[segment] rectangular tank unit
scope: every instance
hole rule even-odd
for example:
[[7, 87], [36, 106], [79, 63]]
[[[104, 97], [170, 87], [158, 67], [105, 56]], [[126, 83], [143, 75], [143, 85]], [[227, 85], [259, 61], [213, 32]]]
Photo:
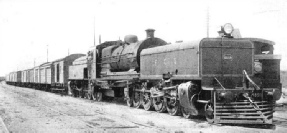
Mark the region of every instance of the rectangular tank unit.
[[253, 45], [250, 41], [239, 39], [230, 39], [224, 38], [226, 39], [205, 39], [201, 42], [200, 49], [202, 60], [202, 76], [219, 75], [227, 76], [234, 75], [232, 76], [238, 75], [242, 75], [242, 70], [246, 70], [247, 73], [252, 74], [253, 74]]
[[243, 39], [217, 38], [206, 38], [201, 41], [200, 45], [201, 69], [202, 81], [202, 85], [207, 87], [211, 87], [219, 83], [214, 82], [215, 78], [226, 88], [234, 89], [235, 87], [242, 86], [242, 75], [244, 70], [249, 74], [247, 75], [253, 76], [254, 56], [254, 46], [252, 42], [248, 40]]
[[194, 41], [196, 42], [188, 42], [172, 44], [143, 50], [141, 54], [141, 63], [140, 61], [141, 69], [141, 78], [146, 79], [162, 79], [163, 74], [165, 74], [169, 73], [173, 75], [172, 78], [174, 79], [178, 78], [183, 79], [199, 79], [199, 58], [198, 51], [199, 41]]

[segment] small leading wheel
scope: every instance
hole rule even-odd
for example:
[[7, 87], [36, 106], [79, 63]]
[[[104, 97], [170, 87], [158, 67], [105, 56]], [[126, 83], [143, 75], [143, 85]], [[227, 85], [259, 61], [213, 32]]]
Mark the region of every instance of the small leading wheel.
[[209, 123], [214, 123], [214, 108], [212, 103], [207, 103], [204, 108], [205, 110], [205, 115], [206, 119], [208, 122]]
[[167, 110], [170, 115], [175, 116], [179, 114], [180, 112], [180, 108], [179, 101], [175, 99], [177, 98], [172, 99], [174, 98], [165, 98]]
[[142, 102], [144, 109], [148, 111], [152, 109], [152, 103], [151, 94], [147, 92], [148, 93], [144, 93], [143, 98], [143, 104]]
[[184, 118], [189, 119], [191, 118], [191, 115], [186, 108], [182, 107], [181, 106], [181, 111]]
[[156, 112], [162, 113], [166, 111], [166, 106], [165, 101], [163, 97], [156, 97], [158, 98], [153, 98], [153, 102], [152, 102]]
[[100, 102], [101, 100], [102, 102], [103, 98], [102, 92], [97, 92], [95, 98], [96, 96], [96, 101]]
[[134, 91], [133, 98], [132, 103], [133, 101], [133, 105], [135, 108], [139, 108], [141, 106], [142, 100], [141, 101], [142, 97], [142, 96], [140, 92], [136, 91]]

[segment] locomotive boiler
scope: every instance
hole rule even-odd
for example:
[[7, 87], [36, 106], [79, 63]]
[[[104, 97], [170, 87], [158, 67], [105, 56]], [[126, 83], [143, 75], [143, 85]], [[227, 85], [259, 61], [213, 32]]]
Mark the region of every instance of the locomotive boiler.
[[[154, 30], [152, 29], [146, 29], [147, 37], [145, 40], [139, 41], [138, 40], [137, 36], [133, 35], [129, 35], [125, 36], [124, 41], [118, 41], [115, 45], [109, 46], [105, 48], [98, 48], [98, 51], [102, 51], [98, 54], [100, 54], [99, 59], [101, 63], [101, 76], [104, 77], [112, 75], [117, 75], [116, 71], [117, 72], [134, 72], [138, 73], [140, 70], [139, 65], [140, 67], [140, 55], [141, 51], [145, 49], [159, 46], [166, 45], [165, 41], [159, 38], [155, 38], [154, 35]], [[104, 44], [101, 45], [105, 45], [105, 42]]]

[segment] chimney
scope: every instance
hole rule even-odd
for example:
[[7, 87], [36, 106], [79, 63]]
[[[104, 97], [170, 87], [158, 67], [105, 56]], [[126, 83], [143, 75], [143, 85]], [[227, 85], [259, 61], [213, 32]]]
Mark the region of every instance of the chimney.
[[152, 29], [147, 29], [145, 30], [146, 32], [147, 38], [154, 38], [154, 31], [156, 30]]

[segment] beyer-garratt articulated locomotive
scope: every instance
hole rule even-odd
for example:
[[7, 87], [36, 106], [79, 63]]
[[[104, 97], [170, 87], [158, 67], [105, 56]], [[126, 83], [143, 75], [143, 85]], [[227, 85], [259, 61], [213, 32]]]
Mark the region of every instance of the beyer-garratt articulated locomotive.
[[154, 37], [154, 29], [147, 29], [147, 38], [141, 41], [134, 35], [129, 35], [125, 37], [124, 41], [108, 41], [90, 49], [86, 57], [83, 56], [75, 60], [69, 66], [67, 89], [69, 93], [75, 96], [84, 96], [88, 98], [100, 101], [106, 96], [111, 97], [120, 97], [125, 98], [128, 106], [137, 108], [142, 107], [146, 110], [154, 110], [158, 112], [167, 112], [171, 115], [182, 115], [186, 118], [190, 118], [194, 116], [205, 116], [209, 123], [233, 123], [256, 124], [272, 124], [273, 112], [275, 101], [279, 99], [281, 95], [280, 70], [280, 55], [273, 55], [273, 48], [274, 42], [263, 39], [253, 38], [233, 38], [233, 28], [231, 24], [225, 24], [219, 33], [223, 34], [218, 38], [204, 38], [200, 40], [170, 44], [159, 38]]
[[138, 108], [142, 106], [146, 110], [154, 109], [158, 112], [167, 112], [172, 115], [182, 114], [184, 117], [189, 118], [193, 116], [204, 115], [209, 122], [220, 123], [255, 123], [268, 124], [272, 123], [274, 101], [278, 100], [281, 94], [280, 73], [280, 56], [273, 54], [273, 42], [268, 40], [252, 38], [232, 38], [233, 26], [227, 23], [220, 32], [224, 34], [219, 38], [205, 38], [197, 41], [168, 44], [163, 40], [154, 37], [154, 30], [150, 29], [147, 30], [147, 39], [140, 41], [133, 35], [129, 35], [125, 37], [124, 41], [112, 41], [103, 43], [92, 49], [88, 52], [87, 59], [86, 81], [79, 81], [73, 80], [71, 83], [78, 91], [80, 86], [86, 86], [86, 95], [100, 101], [103, 95], [113, 97], [125, 97], [128, 105]]

